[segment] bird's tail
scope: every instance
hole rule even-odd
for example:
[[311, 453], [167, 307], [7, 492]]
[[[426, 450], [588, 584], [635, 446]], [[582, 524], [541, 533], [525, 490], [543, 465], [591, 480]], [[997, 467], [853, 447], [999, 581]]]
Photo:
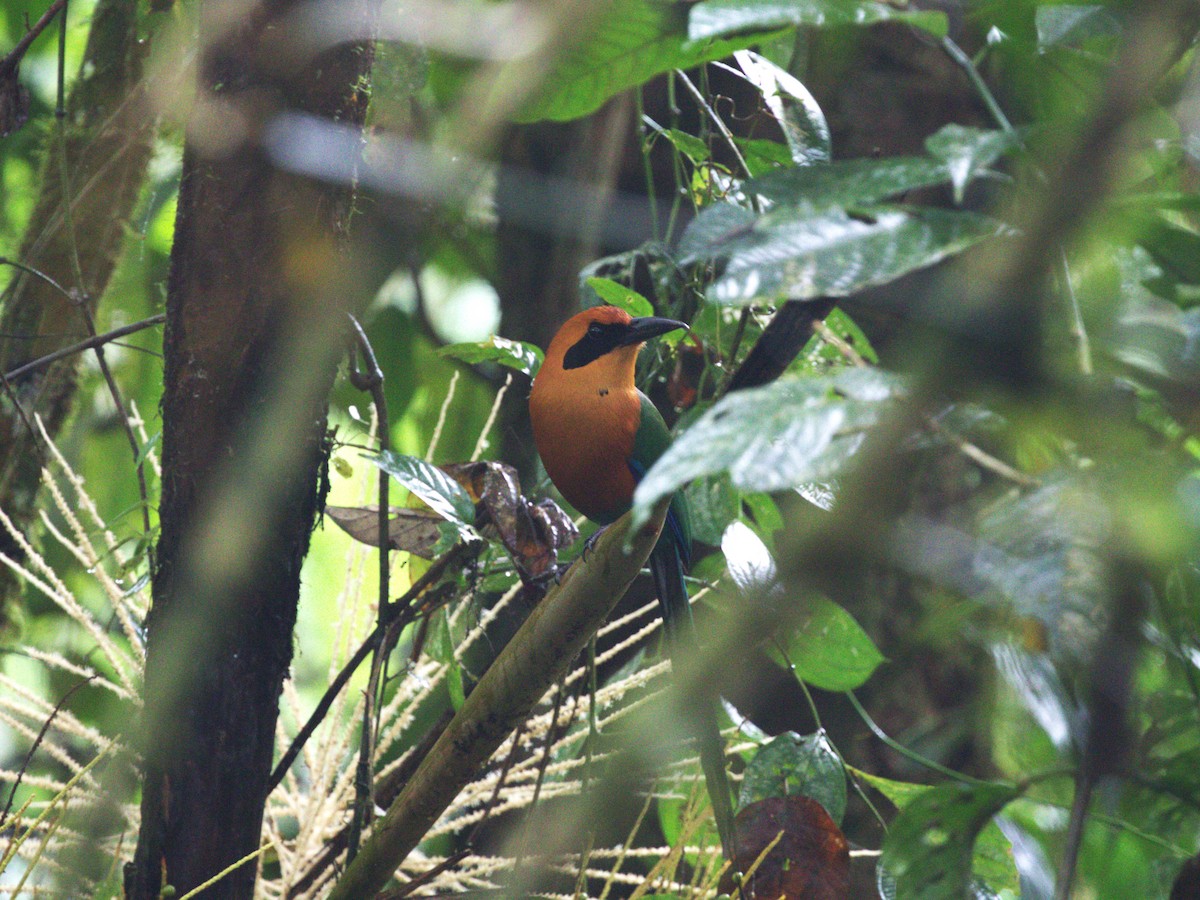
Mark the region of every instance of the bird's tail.
[[[732, 861], [735, 847], [734, 816], [730, 786], [725, 764], [724, 741], [719, 731], [717, 697], [701, 696], [686, 709], [688, 729], [696, 736], [704, 776], [725, 858]], [[680, 653], [696, 652], [699, 646], [685, 584], [682, 557], [674, 536], [666, 529], [650, 555], [649, 563], [662, 609], [665, 629], [672, 659], [678, 659]]]

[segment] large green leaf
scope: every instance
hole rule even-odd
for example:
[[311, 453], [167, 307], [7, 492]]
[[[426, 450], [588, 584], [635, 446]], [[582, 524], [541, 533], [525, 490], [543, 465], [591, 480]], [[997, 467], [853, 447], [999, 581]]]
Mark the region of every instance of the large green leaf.
[[679, 5], [645, 0], [617, 0], [611, 7], [588, 40], [572, 51], [561, 54], [543, 85], [515, 117], [518, 121], [531, 122], [545, 119], [563, 121], [584, 116], [598, 108], [611, 97], [627, 89], [643, 84], [655, 75], [678, 68], [685, 69], [728, 56], [763, 39], [763, 34], [740, 35], [734, 39], [691, 38], [687, 35], [686, 10]]
[[[970, 890], [977, 836], [1004, 806], [1019, 796], [1019, 790], [1010, 786], [993, 784], [977, 785], [947, 784], [923, 792], [908, 803], [891, 826], [884, 842], [882, 863], [896, 879], [897, 900], [962, 900]], [[1005, 876], [1003, 886], [991, 880], [999, 874], [994, 871], [976, 871], [992, 889], [1008, 887], [1012, 880]], [[1009, 848], [1007, 871], [1015, 873]]]
[[804, 601], [805, 611], [798, 628], [786, 638], [786, 661], [802, 681], [822, 689], [832, 691], [853, 690], [867, 681], [884, 659], [870, 638], [848, 612], [836, 603], [820, 596], [811, 596]]
[[845, 774], [841, 760], [822, 730], [803, 737], [792, 732], [781, 734], [759, 749], [746, 768], [739, 794], [738, 806], [743, 809], [751, 804], [770, 797], [797, 795], [807, 796], [819, 802], [837, 824], [844, 817], [847, 795]]
[[689, 15], [688, 34], [694, 39], [724, 36], [749, 31], [759, 31], [786, 26], [869, 25], [887, 20], [901, 21], [924, 29], [940, 37], [947, 33], [947, 21], [944, 14], [937, 12], [908, 11], [886, 3], [849, 0], [706, 0], [693, 6]]
[[776, 491], [832, 477], [857, 449], [866, 430], [874, 425], [902, 386], [896, 377], [875, 369], [846, 369], [831, 375], [781, 380], [762, 387], [735, 392], [723, 398], [681, 434], [641, 481], [634, 496], [635, 516], [643, 522], [656, 501], [697, 477], [728, 471], [734, 486], [745, 491]]
[[960, 197], [964, 186], [1018, 144], [1018, 137], [1008, 132], [976, 129], [949, 124], [927, 139], [928, 156], [900, 156], [878, 159], [860, 158], [781, 170], [747, 181], [743, 186], [745, 192], [779, 203], [816, 207], [872, 204], [917, 189], [950, 182]]
[[762, 300], [801, 299], [848, 295], [868, 286], [882, 284], [961, 251], [982, 240], [1002, 234], [1002, 226], [993, 219], [972, 213], [936, 209], [906, 210], [881, 206], [851, 214], [841, 208], [779, 207], [749, 223], [745, 215], [735, 215], [719, 204], [695, 219], [680, 249], [685, 249], [685, 261], [722, 257], [728, 261], [721, 276], [710, 286], [706, 299], [718, 304], [746, 305]]

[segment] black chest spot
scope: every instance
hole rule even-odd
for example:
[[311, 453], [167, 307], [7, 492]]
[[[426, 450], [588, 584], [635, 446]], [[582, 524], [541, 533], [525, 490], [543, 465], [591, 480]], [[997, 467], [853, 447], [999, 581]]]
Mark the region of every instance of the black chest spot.
[[609, 388], [600, 388], [597, 394], [601, 397], [606, 397], [609, 393]]

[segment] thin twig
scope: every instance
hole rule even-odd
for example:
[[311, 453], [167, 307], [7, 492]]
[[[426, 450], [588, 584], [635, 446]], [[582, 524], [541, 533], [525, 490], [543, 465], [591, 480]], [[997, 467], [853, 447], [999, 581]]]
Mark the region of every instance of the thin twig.
[[[382, 638], [373, 649], [372, 667], [365, 696], [358, 768], [355, 781], [356, 793], [348, 849], [348, 860], [356, 856], [362, 830], [369, 821], [374, 804], [372, 767], [375, 739], [374, 710], [379, 698], [381, 672], [387, 655], [384, 647], [389, 633], [388, 606], [390, 587], [389, 493], [390, 475], [380, 467], [378, 475], [378, 510], [379, 594], [377, 608], [377, 628]], [[377, 438], [381, 454], [390, 451], [390, 426], [384, 388], [384, 377], [366, 333], [357, 319], [348, 313], [356, 344], [356, 351], [351, 354], [350, 380], [358, 389], [369, 391], [375, 409]], [[357, 354], [362, 356], [365, 371], [358, 371]]]
[[[164, 313], [147, 318], [103, 333], [97, 334], [75, 344], [50, 353], [10, 370], [5, 376], [8, 380], [14, 380], [32, 372], [45, 367], [64, 358], [117, 340], [126, 336], [164, 322], [166, 317]], [[0, 257], [0, 264], [9, 262]]]

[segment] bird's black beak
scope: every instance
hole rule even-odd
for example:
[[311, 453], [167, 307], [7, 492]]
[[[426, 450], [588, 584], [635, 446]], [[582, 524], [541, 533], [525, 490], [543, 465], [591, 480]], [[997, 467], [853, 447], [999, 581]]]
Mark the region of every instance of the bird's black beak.
[[656, 317], [638, 317], [632, 319], [627, 327], [625, 335], [621, 338], [619, 346], [626, 346], [639, 344], [657, 336], [679, 329], [688, 330], [689, 326], [685, 323], [680, 321]]

